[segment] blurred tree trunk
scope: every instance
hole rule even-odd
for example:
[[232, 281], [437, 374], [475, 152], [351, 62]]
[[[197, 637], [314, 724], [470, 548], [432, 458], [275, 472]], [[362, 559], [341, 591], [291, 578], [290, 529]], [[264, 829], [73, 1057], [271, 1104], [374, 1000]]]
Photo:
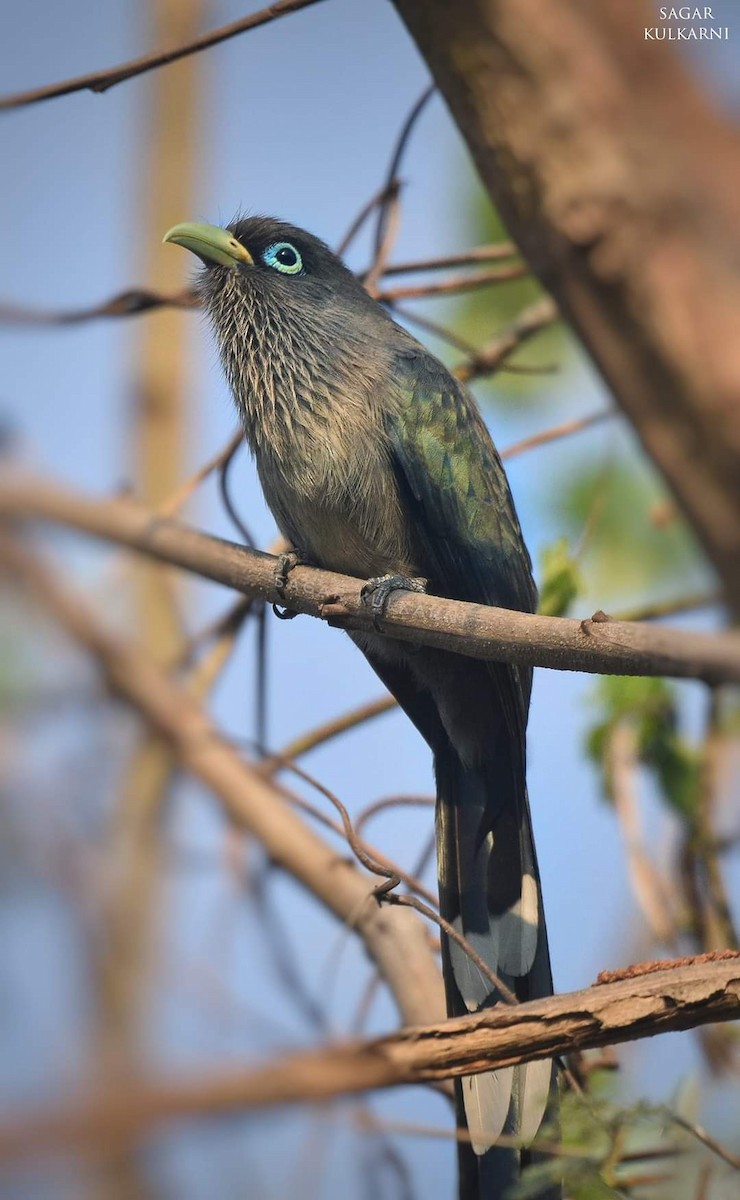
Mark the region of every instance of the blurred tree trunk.
[[[158, 903], [161, 861], [158, 828], [175, 767], [170, 745], [146, 730], [124, 769], [109, 839], [110, 851], [106, 874], [105, 941], [98, 964], [100, 1015], [97, 1065], [110, 1087], [123, 1077], [136, 1074], [140, 1048], [140, 1023], [153, 961], [152, 949], [158, 930]], [[139, 245], [147, 284], [157, 290], [174, 291], [185, 285], [186, 264], [161, 244], [164, 230], [195, 211], [195, 177], [199, 86], [204, 58], [195, 55], [155, 73], [148, 82], [145, 128], [141, 129], [142, 161], [140, 187]], [[132, 355], [135, 405], [131, 434], [132, 471], [137, 495], [155, 510], [182, 480], [190, 370], [191, 322], [183, 312], [164, 310], [137, 325]], [[172, 661], [183, 647], [183, 636], [174, 574], [153, 563], [136, 562], [133, 578], [137, 630], [140, 641], [156, 661]], [[188, 41], [201, 30], [204, 0], [155, 0], [145, 6], [151, 44], [156, 48]], [[129, 1200], [148, 1196], [148, 1186], [133, 1155], [123, 1149], [107, 1162], [101, 1183], [110, 1200]]]
[[645, 39], [644, 27], [655, 27], [655, 7], [640, 0], [394, 0], [466, 139], [490, 195], [533, 268], [579, 334], [651, 456], [667, 480], [722, 581], [728, 603], [740, 613], [740, 136], [711, 107], [668, 44]]
[[[139, 242], [147, 285], [158, 291], [173, 292], [185, 286], [188, 264], [161, 243], [164, 232], [177, 220], [186, 219], [195, 207], [195, 185], [198, 81], [204, 60], [196, 55], [154, 73], [149, 84], [150, 103], [141, 141], [146, 148], [141, 175], [141, 235]], [[192, 324], [182, 312], [164, 309], [137, 326], [138, 342], [134, 352], [136, 401], [136, 418], [132, 434], [133, 471], [137, 496], [155, 509], [182, 482], [191, 356]], [[139, 566], [140, 629], [149, 649], [160, 660], [177, 652], [181, 642], [179, 622], [174, 601], [174, 577], [160, 568]], [[148, 6], [153, 44], [158, 47], [189, 41], [200, 31], [205, 0], [157, 0]]]

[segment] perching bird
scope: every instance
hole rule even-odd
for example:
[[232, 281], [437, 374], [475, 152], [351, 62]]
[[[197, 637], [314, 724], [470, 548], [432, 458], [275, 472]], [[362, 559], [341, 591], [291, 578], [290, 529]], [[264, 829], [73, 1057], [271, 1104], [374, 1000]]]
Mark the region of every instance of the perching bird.
[[[212, 324], [221, 357], [269, 507], [300, 561], [370, 580], [374, 603], [381, 611], [392, 588], [426, 585], [434, 595], [533, 612], [537, 598], [529, 559], [501, 461], [472, 398], [447, 369], [394, 321], [323, 242], [296, 227], [270, 218], [252, 217], [223, 228], [186, 222], [169, 230], [164, 239], [192, 250], [204, 263], [196, 288]], [[349, 634], [431, 747], [437, 782], [436, 830], [441, 913], [520, 1001], [551, 994], [552, 981], [527, 794], [525, 735], [531, 687], [530, 669], [474, 659], [365, 632]], [[497, 1200], [518, 1176], [521, 1154], [510, 1147], [490, 1149], [502, 1133], [529, 1144], [556, 1092], [552, 1063], [539, 1062], [466, 1078], [458, 1086], [458, 1122], [468, 1128], [470, 1144], [460, 1142], [461, 1196]], [[443, 965], [449, 1014], [460, 1015], [500, 1001], [496, 988], [454, 940], [443, 936]]]

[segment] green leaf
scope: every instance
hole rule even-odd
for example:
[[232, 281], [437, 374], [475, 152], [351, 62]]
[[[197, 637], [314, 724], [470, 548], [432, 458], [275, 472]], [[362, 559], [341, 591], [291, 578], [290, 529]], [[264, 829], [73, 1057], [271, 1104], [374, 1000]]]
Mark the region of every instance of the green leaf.
[[665, 802], [685, 821], [692, 822], [699, 802], [701, 781], [701, 764], [699, 752], [679, 734], [676, 690], [663, 679], [635, 677], [602, 677], [593, 696], [599, 718], [587, 733], [586, 753], [601, 769], [605, 795], [611, 797], [611, 785], [607, 750], [611, 733], [620, 722], [628, 722], [636, 734], [638, 760], [652, 775]]
[[584, 589], [583, 578], [577, 561], [571, 549], [567, 538], [561, 538], [541, 551], [540, 592], [539, 611], [542, 615], [555, 616], [564, 616], [576, 598]]
[[583, 540], [583, 552], [579, 556], [589, 587], [589, 594], [600, 608], [616, 602], [633, 604], [637, 597], [654, 595], [657, 587], [679, 594], [701, 586], [706, 578], [705, 562], [685, 522], [675, 513], [657, 473], [641, 458], [636, 458], [631, 447], [623, 447], [614, 456], [595, 463], [572, 451], [559, 461], [542, 497], [550, 512], [573, 539]]

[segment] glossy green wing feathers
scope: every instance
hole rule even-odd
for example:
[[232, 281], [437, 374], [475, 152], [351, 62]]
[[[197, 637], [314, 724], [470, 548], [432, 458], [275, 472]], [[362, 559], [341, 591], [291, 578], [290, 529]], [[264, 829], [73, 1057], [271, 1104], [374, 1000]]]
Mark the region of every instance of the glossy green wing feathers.
[[440, 594], [532, 612], [537, 602], [531, 567], [501, 461], [480, 415], [468, 392], [434, 358], [422, 352], [404, 351], [398, 354], [398, 407], [390, 418], [390, 431], [399, 469], [419, 507], [416, 513], [429, 548], [438, 560], [439, 578], [434, 581]]

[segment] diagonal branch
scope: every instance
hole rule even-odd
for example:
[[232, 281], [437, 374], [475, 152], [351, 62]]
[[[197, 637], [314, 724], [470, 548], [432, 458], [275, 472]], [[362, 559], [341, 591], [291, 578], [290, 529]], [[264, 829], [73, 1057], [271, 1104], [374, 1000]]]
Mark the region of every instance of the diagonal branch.
[[316, 3], [319, 0], [279, 0], [263, 9], [239, 20], [213, 30], [179, 46], [163, 51], [151, 53], [112, 68], [76, 77], [57, 83], [0, 98], [0, 110], [19, 108], [50, 99], [85, 90], [102, 93], [127, 80], [217, 45], [244, 32], [257, 28], [283, 16]]
[[115, 318], [135, 316], [161, 308], [193, 309], [198, 307], [198, 301], [190, 288], [173, 294], [140, 287], [119, 292], [99, 304], [67, 309], [50, 310], [34, 308], [7, 302], [0, 302], [0, 323], [11, 325], [40, 326], [63, 326], [80, 324], [103, 318]]
[[507, 327], [499, 332], [479, 350], [455, 368], [454, 373], [461, 381], [468, 383], [480, 376], [493, 373], [513, 352], [543, 329], [553, 325], [559, 318], [557, 307], [549, 297], [540, 297], [515, 317]]
[[0, 1127], [0, 1161], [60, 1148], [92, 1149], [116, 1139], [149, 1134], [156, 1122], [235, 1111], [256, 1110], [293, 1103], [321, 1103], [339, 1096], [414, 1083], [431, 1083], [585, 1049], [624, 1042], [740, 1017], [740, 955], [729, 953], [690, 963], [660, 964], [664, 969], [633, 975], [576, 992], [513, 1006], [502, 1006], [428, 1026], [401, 1030], [388, 1036], [352, 1041], [270, 1060], [265, 1065], [158, 1084], [122, 1086], [114, 1093], [96, 1096], [75, 1108], [70, 1106]]
[[485, 269], [474, 273], [457, 274], [439, 282], [397, 286], [371, 292], [379, 302], [392, 303], [399, 300], [427, 298], [463, 293], [499, 283], [521, 279], [529, 274], [528, 268], [518, 263]]
[[340, 920], [361, 937], [369, 954], [389, 985], [405, 1022], [441, 1018], [444, 1012], [441, 978], [429, 945], [426, 930], [410, 913], [380, 907], [374, 895], [375, 883], [304, 824], [290, 808], [279, 788], [242, 760], [230, 744], [223, 739], [189, 691], [175, 684], [140, 648], [110, 633], [77, 595], [69, 591], [13, 538], [0, 532], [0, 561], [40, 600], [69, 635], [94, 657], [111, 691], [126, 700], [169, 743], [179, 763], [216, 796], [228, 818], [257, 838], [273, 862], [288, 872]]
[[[740, 634], [706, 635], [675, 629], [613, 621], [600, 612], [588, 621], [534, 615], [407, 592], [393, 595], [378, 628], [388, 636], [443, 648], [475, 658], [596, 673], [697, 678], [713, 683], [740, 682]], [[322, 619], [346, 629], [372, 629], [373, 617], [360, 598], [361, 582], [345, 575], [299, 566], [290, 575], [284, 596], [275, 587], [275, 559], [162, 518], [129, 499], [111, 500], [90, 499], [68, 488], [26, 475], [6, 476], [0, 483], [0, 517], [40, 519], [72, 527], [128, 547], [213, 580], [242, 593]]]
[[518, 441], [503, 448], [500, 453], [503, 462], [539, 447], [569, 437], [575, 433], [591, 428], [595, 425], [612, 418], [615, 414], [613, 410], [600, 410], [585, 416], [566, 421]]
[[517, 249], [511, 242], [502, 242], [482, 245], [460, 253], [426, 259], [387, 263], [383, 272], [384, 277], [413, 273], [442, 270], [458, 267], [487, 264], [505, 259], [520, 256]]

